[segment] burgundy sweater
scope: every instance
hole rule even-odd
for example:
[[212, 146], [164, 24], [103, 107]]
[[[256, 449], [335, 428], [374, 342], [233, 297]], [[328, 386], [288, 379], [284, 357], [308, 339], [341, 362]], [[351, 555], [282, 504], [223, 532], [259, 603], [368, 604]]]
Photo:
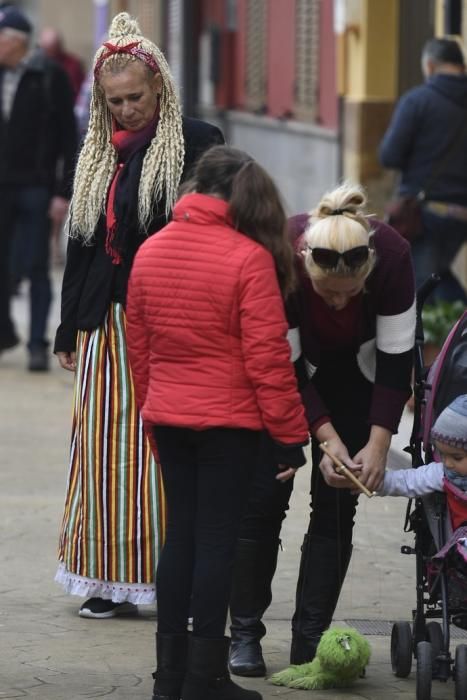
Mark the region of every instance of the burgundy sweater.
[[[377, 263], [366, 281], [363, 293], [352, 300], [343, 312], [326, 311], [313, 288], [301, 255], [297, 256], [299, 288], [288, 304], [289, 338], [292, 348], [292, 356], [295, 361], [302, 357], [307, 372], [307, 381], [302, 393], [312, 431], [317, 429], [331, 413], [314, 386], [313, 377], [320, 363], [320, 356], [327, 350], [341, 350], [354, 353], [362, 375], [374, 385], [369, 417], [369, 424], [381, 426], [396, 434], [404, 406], [411, 393], [410, 387], [415, 329], [415, 295], [413, 267], [409, 244], [389, 226], [374, 218], [372, 224], [374, 232], [373, 237]], [[308, 224], [308, 214], [301, 214], [289, 219], [290, 233], [295, 246], [299, 248], [300, 239]]]

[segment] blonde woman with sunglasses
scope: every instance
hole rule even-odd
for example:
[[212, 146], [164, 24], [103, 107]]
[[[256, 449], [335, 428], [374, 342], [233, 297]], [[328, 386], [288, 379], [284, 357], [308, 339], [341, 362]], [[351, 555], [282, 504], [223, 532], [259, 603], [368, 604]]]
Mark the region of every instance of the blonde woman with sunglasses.
[[[297, 371], [301, 376], [302, 396], [306, 406], [312, 441], [311, 513], [309, 527], [303, 542], [292, 628], [291, 663], [299, 664], [312, 660], [322, 632], [330, 625], [352, 553], [352, 531], [358, 498], [352, 491], [352, 483], [336, 473], [331, 459], [320, 451], [319, 444], [326, 441], [329, 449], [357, 475], [371, 492], [381, 485], [392, 434], [396, 433], [404, 406], [409, 396], [415, 326], [414, 274], [409, 245], [396, 231], [365, 213], [366, 198], [362, 188], [345, 184], [325, 195], [313, 212], [293, 217], [289, 222], [296, 253], [299, 283], [293, 302], [289, 303], [289, 338]], [[270, 452], [265, 449], [240, 534], [231, 604], [232, 634], [230, 670], [237, 675], [265, 675], [265, 666], [260, 644], [265, 629], [261, 619], [271, 600], [271, 582], [276, 566], [281, 524], [288, 506], [293, 480], [282, 482], [272, 477], [278, 472]]]

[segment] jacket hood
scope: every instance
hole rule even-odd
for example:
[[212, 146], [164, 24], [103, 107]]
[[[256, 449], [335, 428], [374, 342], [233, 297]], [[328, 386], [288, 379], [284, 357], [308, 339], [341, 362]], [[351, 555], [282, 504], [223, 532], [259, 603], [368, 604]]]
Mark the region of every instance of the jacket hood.
[[463, 108], [467, 108], [467, 75], [457, 75], [440, 74], [430, 77], [427, 82], [427, 85], [454, 103]]

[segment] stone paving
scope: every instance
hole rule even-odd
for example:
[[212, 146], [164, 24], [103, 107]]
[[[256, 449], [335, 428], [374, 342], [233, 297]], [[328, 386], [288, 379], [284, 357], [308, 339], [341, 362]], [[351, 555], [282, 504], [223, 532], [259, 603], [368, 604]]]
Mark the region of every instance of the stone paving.
[[[99, 621], [81, 619], [76, 615], [81, 599], [66, 597], [54, 582], [56, 549], [65, 488], [72, 393], [72, 375], [60, 369], [53, 358], [50, 373], [36, 376], [25, 371], [26, 358], [23, 346], [0, 357], [0, 699], [74, 700], [109, 697], [115, 700], [149, 700], [151, 696], [151, 673], [154, 663], [155, 609], [141, 607], [139, 616]], [[403, 499], [367, 499], [362, 496], [356, 529], [354, 554], [335, 619], [352, 625], [352, 620], [384, 621], [409, 618], [415, 598], [413, 557], [400, 555], [400, 544], [412, 544], [412, 537], [402, 532], [406, 503]], [[300, 546], [307, 520], [309, 466], [299, 472], [290, 512], [283, 530], [283, 546], [274, 585], [274, 599], [266, 617], [268, 632], [263, 649], [270, 673], [287, 666], [291, 617]], [[265, 699], [286, 696], [291, 700], [357, 698], [390, 700], [415, 698], [415, 673], [407, 679], [396, 679], [391, 672], [388, 635], [368, 635], [373, 651], [366, 677], [345, 691], [307, 692], [277, 688], [261, 680], [239, 681], [247, 687], [259, 689]], [[391, 462], [399, 466], [408, 460], [401, 450], [408, 438], [411, 416], [407, 415], [391, 452]], [[454, 684], [434, 683], [432, 698], [438, 700], [454, 697]], [[24, 338], [26, 322], [25, 296], [15, 300], [15, 315]], [[57, 309], [55, 304], [51, 328], [56, 325]]]

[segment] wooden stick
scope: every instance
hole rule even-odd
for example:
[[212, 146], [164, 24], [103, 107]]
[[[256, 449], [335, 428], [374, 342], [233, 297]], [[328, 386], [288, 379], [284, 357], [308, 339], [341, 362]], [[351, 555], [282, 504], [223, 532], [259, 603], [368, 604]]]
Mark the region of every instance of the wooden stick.
[[327, 446], [327, 442], [322, 442], [319, 446], [322, 451], [330, 457], [333, 462], [335, 466], [335, 471], [339, 474], [343, 475], [354, 483], [356, 487], [362, 491], [370, 499], [374, 494], [365, 487], [361, 482], [350, 469], [343, 464], [338, 457], [337, 457], [329, 450]]

